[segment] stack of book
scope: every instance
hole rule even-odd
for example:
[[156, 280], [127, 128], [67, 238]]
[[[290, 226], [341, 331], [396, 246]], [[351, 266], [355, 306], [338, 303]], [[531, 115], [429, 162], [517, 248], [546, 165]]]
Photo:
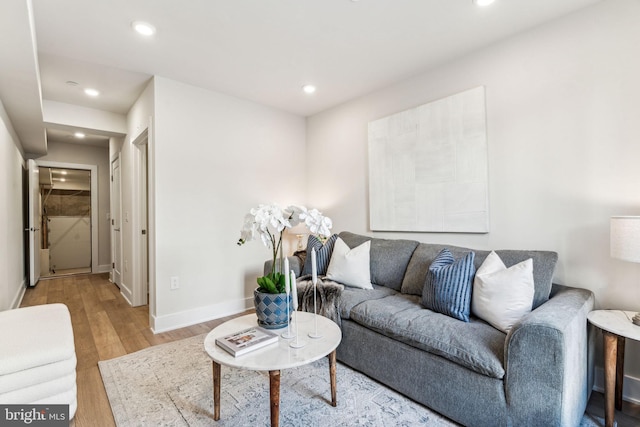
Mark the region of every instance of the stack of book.
[[252, 351], [266, 346], [278, 342], [278, 335], [258, 326], [257, 326], [242, 330], [232, 334], [216, 339], [216, 344], [228, 352], [235, 357], [237, 357]]

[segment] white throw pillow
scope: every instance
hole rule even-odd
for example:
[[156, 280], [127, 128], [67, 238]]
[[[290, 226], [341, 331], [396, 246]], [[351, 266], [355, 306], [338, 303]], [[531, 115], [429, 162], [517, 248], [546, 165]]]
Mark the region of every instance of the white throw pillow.
[[532, 259], [528, 259], [509, 268], [506, 267], [498, 255], [492, 251], [487, 257], [476, 273], [472, 295], [472, 312], [478, 317], [484, 320], [496, 328], [506, 333], [523, 317], [531, 312], [534, 295], [533, 264]]
[[339, 237], [335, 243], [327, 271], [326, 276], [327, 278], [345, 285], [365, 289], [373, 289], [370, 278], [370, 248], [371, 242], [368, 241], [352, 249]]

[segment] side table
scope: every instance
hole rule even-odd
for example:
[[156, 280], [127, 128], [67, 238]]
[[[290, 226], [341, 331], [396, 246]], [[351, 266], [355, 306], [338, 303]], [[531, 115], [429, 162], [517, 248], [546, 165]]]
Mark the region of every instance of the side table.
[[615, 409], [621, 410], [622, 406], [622, 396], [624, 372], [625, 338], [640, 341], [640, 327], [633, 324], [631, 320], [635, 313], [630, 311], [614, 310], [596, 310], [588, 313], [588, 321], [603, 331], [604, 344], [604, 370], [605, 392], [605, 427], [614, 427]]

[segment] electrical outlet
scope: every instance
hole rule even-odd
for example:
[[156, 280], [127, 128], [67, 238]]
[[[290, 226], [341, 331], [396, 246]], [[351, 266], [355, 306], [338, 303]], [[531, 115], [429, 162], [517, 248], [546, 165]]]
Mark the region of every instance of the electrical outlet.
[[170, 278], [170, 289], [173, 290], [179, 289], [180, 285], [179, 284], [179, 278], [176, 276], [174, 276]]

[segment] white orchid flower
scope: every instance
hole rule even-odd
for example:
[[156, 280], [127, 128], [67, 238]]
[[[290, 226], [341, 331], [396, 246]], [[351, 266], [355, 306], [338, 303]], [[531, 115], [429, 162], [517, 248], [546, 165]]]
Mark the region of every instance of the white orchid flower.
[[332, 227], [332, 222], [330, 218], [324, 216], [321, 212], [316, 209], [311, 209], [301, 215], [302, 219], [304, 220], [305, 224], [313, 234], [323, 235], [321, 236], [329, 237], [331, 232], [329, 231]]
[[302, 206], [291, 205], [284, 209], [280, 208], [277, 204], [266, 205], [260, 204], [258, 207], [250, 209], [249, 213], [245, 216], [240, 238], [236, 244], [241, 245], [249, 241], [254, 240], [259, 236], [265, 246], [272, 250], [273, 260], [273, 267], [271, 275], [274, 276], [277, 254], [281, 248], [284, 229], [294, 227], [301, 223], [305, 224], [313, 234], [329, 237], [332, 226], [332, 222], [330, 218], [324, 216], [321, 212], [316, 209], [309, 210]]
[[291, 205], [286, 209], [285, 214], [288, 214], [289, 222], [291, 228], [292, 228], [303, 222], [303, 219], [301, 218], [302, 214], [306, 213], [307, 209], [303, 206], [299, 206]]

